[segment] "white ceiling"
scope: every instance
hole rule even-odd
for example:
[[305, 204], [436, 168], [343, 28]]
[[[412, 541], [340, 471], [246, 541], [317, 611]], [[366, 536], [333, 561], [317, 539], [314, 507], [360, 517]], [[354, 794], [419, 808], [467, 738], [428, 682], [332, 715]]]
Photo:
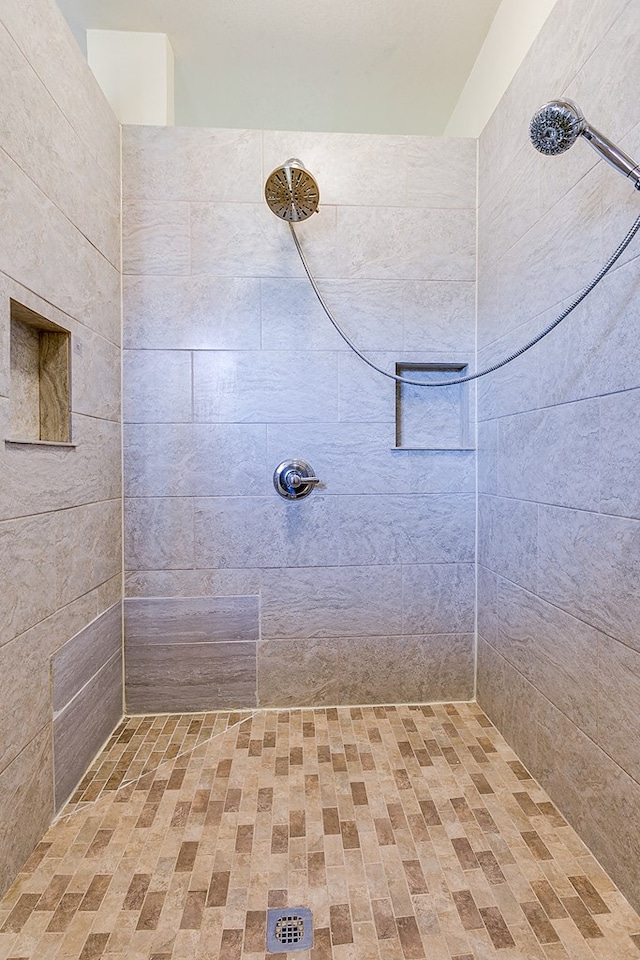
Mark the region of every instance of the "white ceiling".
[[176, 57], [176, 123], [183, 125], [384, 133], [442, 135], [501, 0], [314, 0], [139, 0], [56, 0], [83, 47], [86, 28], [167, 33]]

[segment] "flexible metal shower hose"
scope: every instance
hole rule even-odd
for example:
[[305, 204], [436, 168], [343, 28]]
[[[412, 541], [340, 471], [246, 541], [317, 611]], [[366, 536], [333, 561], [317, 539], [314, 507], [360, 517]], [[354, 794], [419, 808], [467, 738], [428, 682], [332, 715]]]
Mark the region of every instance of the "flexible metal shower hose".
[[324, 299], [312, 275], [293, 225], [289, 223], [292, 236], [306, 274], [325, 313], [336, 330], [349, 347], [369, 366], [384, 376], [397, 382], [423, 387], [448, 386], [466, 383], [487, 375], [497, 370], [516, 359], [539, 342], [565, 319], [593, 290], [615, 264], [640, 229], [640, 215], [619, 245], [600, 270], [562, 312], [539, 333], [520, 348], [499, 361], [475, 373], [449, 380], [427, 381], [408, 378], [387, 372], [364, 355], [341, 328]]

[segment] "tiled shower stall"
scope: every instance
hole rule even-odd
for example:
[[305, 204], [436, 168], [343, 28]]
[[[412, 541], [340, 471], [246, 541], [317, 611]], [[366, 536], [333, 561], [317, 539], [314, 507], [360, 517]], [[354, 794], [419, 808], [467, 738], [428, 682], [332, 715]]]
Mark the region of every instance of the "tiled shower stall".
[[[320, 182], [321, 211], [297, 229], [323, 292], [352, 339], [390, 373], [400, 364], [482, 365], [512, 350], [548, 322], [594, 273], [639, 212], [633, 189], [581, 142], [562, 158], [541, 158], [528, 144], [527, 125], [537, 105], [557, 95], [570, 96], [631, 155], [640, 155], [640, 127], [629, 90], [640, 71], [634, 0], [560, 0], [479, 141], [437, 138], [130, 127], [120, 131], [52, 0], [0, 4], [0, 64], [2, 69], [0, 411], [7, 441], [0, 451], [1, 565], [0, 892], [6, 889], [122, 714], [476, 699], [637, 908], [640, 841], [633, 821], [640, 797], [640, 642], [637, 629], [640, 574], [638, 259], [636, 244], [584, 305], [540, 346], [474, 388], [398, 390], [352, 355], [323, 316], [299, 263], [286, 225], [271, 214], [261, 198], [265, 176], [288, 157], [300, 157]], [[43, 394], [40, 334], [53, 329], [70, 334], [72, 434], [67, 441], [45, 439], [22, 413]], [[274, 467], [291, 456], [308, 460], [323, 484], [301, 503], [286, 503], [272, 489]], [[120, 547], [124, 503], [124, 586]], [[120, 643], [123, 598], [126, 644]]]

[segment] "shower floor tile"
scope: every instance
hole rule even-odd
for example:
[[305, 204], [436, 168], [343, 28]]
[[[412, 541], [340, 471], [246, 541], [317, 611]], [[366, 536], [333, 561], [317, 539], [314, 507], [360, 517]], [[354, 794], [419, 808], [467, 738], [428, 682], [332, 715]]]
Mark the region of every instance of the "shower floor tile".
[[[43, 839], [0, 906], [0, 960], [257, 960], [262, 957], [332, 960], [640, 960], [640, 919], [476, 704], [456, 704], [268, 711], [129, 718], [120, 725], [61, 815]], [[265, 952], [266, 913], [269, 908], [309, 907], [315, 920], [312, 949], [278, 954]]]

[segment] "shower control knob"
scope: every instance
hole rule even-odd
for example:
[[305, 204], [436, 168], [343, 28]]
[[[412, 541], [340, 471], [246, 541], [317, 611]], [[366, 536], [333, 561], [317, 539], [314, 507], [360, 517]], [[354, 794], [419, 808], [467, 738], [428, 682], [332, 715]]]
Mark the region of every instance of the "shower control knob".
[[301, 460], [288, 460], [281, 463], [276, 469], [273, 476], [274, 486], [279, 495], [286, 499], [293, 500], [302, 499], [310, 494], [314, 486], [321, 482], [320, 478], [316, 477], [309, 464]]

